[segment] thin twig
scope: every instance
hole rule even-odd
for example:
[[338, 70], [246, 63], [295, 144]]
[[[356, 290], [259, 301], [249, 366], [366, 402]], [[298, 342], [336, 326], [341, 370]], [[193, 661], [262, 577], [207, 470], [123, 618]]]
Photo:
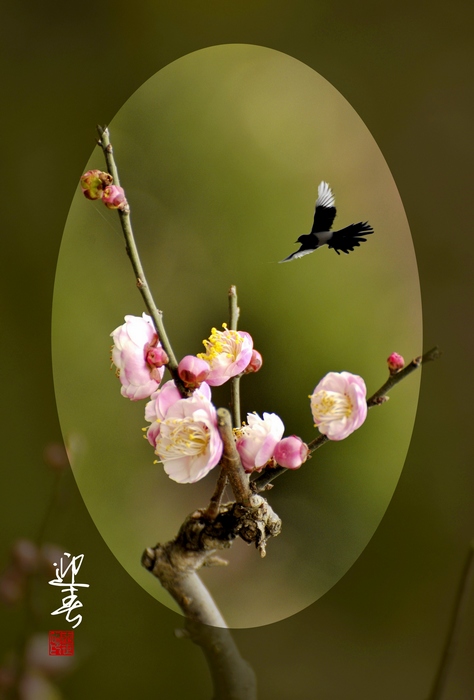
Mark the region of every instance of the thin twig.
[[230, 330], [237, 330], [238, 324], [238, 320], [240, 316], [240, 309], [237, 302], [237, 293], [235, 285], [232, 285], [229, 290], [228, 294], [229, 298], [229, 326]]
[[461, 576], [444, 646], [441, 656], [439, 665], [430, 695], [426, 700], [440, 700], [442, 698], [457, 642], [466, 610], [469, 595], [472, 589], [474, 574], [474, 542], [471, 542], [464, 566]]
[[[123, 209], [119, 209], [118, 212], [126, 245], [126, 250], [134, 271], [137, 286], [142, 296], [147, 309], [152, 319], [160, 341], [169, 359], [167, 366], [178, 388], [183, 396], [188, 396], [189, 392], [184, 386], [178, 375], [177, 368], [178, 364], [164, 326], [162, 318], [162, 311], [157, 308], [147, 282], [136, 244], [131, 223], [130, 208], [128, 202]], [[117, 168], [109, 135], [108, 129], [98, 126], [99, 139], [98, 143], [103, 150], [108, 171], [112, 176], [116, 185], [120, 182]]]
[[[442, 353], [438, 347], [434, 347], [423, 355], [416, 358], [398, 372], [390, 375], [388, 379], [367, 401], [368, 408], [381, 405], [388, 399], [387, 395], [388, 391], [405, 378], [424, 363], [438, 359]], [[260, 492], [266, 489], [268, 485], [288, 469], [278, 466], [265, 468], [258, 477], [252, 481], [252, 487], [256, 492]], [[326, 435], [321, 434], [307, 444], [311, 454], [317, 449], [329, 441]]]
[[[231, 378], [231, 410], [233, 427], [236, 428], [240, 427], [241, 423], [240, 398], [240, 375]], [[237, 302], [237, 293], [236, 288], [233, 284], [229, 290], [229, 329], [236, 331], [238, 326], [238, 321], [240, 314], [240, 309]]]
[[436, 346], [427, 352], [425, 354], [414, 359], [401, 370], [391, 375], [378, 391], [377, 391], [366, 401], [369, 408], [383, 403], [383, 399], [393, 387], [422, 365], [430, 361], [434, 361], [440, 357], [441, 353], [440, 349]]

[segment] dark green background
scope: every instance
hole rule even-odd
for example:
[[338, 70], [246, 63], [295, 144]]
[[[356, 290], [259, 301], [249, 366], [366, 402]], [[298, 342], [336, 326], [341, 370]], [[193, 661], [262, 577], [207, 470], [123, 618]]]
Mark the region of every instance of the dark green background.
[[[4, 10], [1, 24], [2, 80], [2, 341], [4, 454], [1, 475], [1, 566], [7, 559], [8, 544], [17, 536], [35, 536], [52, 486], [40, 456], [46, 443], [60, 438], [51, 378], [50, 316], [55, 263], [67, 211], [83, 167], [92, 150], [95, 123], [107, 123], [132, 92], [161, 67], [187, 52], [218, 43], [244, 42], [273, 47], [305, 62], [331, 82], [358, 112], [380, 146], [398, 186], [408, 216], [418, 258], [423, 298], [425, 349], [436, 343], [445, 351], [442, 359], [424, 371], [418, 417], [407, 463], [390, 508], [368, 548], [340, 583], [312, 607], [285, 622], [234, 634], [238, 644], [257, 672], [261, 699], [425, 700], [436, 667], [463, 562], [474, 532], [471, 422], [472, 418], [472, 269], [470, 200], [472, 176], [472, 12], [467, 2], [382, 4], [378, 2], [221, 2], [162, 2], [79, 4], [19, 2]], [[200, 650], [172, 635], [182, 620], [158, 604], [121, 570], [95, 529], [69, 475], [60, 506], [47, 534], [73, 550], [86, 550], [87, 580], [91, 585], [77, 637], [79, 668], [61, 682], [65, 698], [110, 697], [209, 698], [211, 688]], [[467, 613], [445, 700], [469, 700], [474, 690], [471, 658], [473, 603]], [[20, 620], [16, 610], [2, 611], [1, 654]]]

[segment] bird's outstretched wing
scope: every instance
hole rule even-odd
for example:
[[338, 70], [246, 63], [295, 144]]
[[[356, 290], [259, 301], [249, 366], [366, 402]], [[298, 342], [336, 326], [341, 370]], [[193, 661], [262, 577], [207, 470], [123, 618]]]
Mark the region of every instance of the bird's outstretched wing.
[[318, 198], [316, 201], [314, 219], [311, 233], [316, 233], [328, 231], [330, 230], [336, 215], [336, 209], [334, 205], [334, 197], [330, 187], [325, 181], [322, 181], [318, 188]]
[[367, 222], [352, 224], [338, 231], [334, 231], [328, 243], [328, 247], [334, 249], [339, 256], [340, 252], [341, 251], [347, 254], [355, 248], [359, 246], [361, 242], [365, 242], [367, 240], [364, 236], [370, 235], [374, 232], [371, 226]]

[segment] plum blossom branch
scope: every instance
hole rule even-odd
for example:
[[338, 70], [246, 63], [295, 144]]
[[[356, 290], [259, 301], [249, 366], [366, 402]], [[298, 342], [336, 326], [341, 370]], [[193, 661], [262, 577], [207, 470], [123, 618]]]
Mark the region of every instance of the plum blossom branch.
[[[389, 377], [385, 383], [367, 400], [367, 408], [369, 408], [380, 405], [388, 400], [388, 392], [395, 386], [423, 364], [427, 362], [436, 360], [440, 357], [441, 353], [440, 349], [436, 346], [421, 356], [414, 358], [408, 365], [396, 372], [391, 372]], [[251, 482], [251, 488], [257, 492], [265, 491], [275, 479], [288, 470], [284, 467], [278, 466], [264, 469], [258, 477]], [[321, 434], [307, 444], [311, 454], [330, 440], [325, 434]]]
[[[177, 370], [178, 364], [164, 326], [162, 318], [162, 311], [157, 308], [147, 282], [136, 244], [131, 223], [130, 206], [125, 200], [123, 206], [119, 207], [118, 211], [126, 246], [126, 250], [132, 265], [136, 279], [137, 286], [142, 296], [148, 311], [152, 319], [162, 345], [169, 358], [167, 366], [183, 397], [189, 395], [180, 378]], [[116, 185], [121, 186], [108, 129], [98, 126], [99, 139], [98, 144], [103, 149], [108, 171], [112, 176]]]

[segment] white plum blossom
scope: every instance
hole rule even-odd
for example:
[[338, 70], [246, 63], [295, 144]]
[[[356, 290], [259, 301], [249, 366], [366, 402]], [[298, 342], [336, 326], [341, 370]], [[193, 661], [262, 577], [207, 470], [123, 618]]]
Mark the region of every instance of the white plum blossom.
[[176, 398], [177, 388], [172, 386], [173, 382], [167, 382], [163, 389], [157, 392], [147, 406], [146, 419], [154, 421], [148, 430], [147, 436], [169, 477], [179, 483], [192, 483], [198, 481], [217, 465], [222, 455], [223, 446], [217, 424], [216, 410], [210, 400], [210, 389], [205, 383], [189, 398]]
[[212, 327], [211, 335], [208, 340], [202, 341], [207, 352], [198, 354], [197, 357], [207, 362], [211, 369], [205, 381], [211, 386], [220, 386], [231, 378], [240, 374], [247, 368], [252, 358], [253, 340], [249, 333], [242, 331], [229, 330], [224, 323], [222, 332]]
[[[125, 324], [118, 327], [111, 333], [114, 343], [112, 350], [112, 361], [116, 368], [121, 384], [121, 394], [125, 397], [135, 401], [149, 397], [159, 387], [165, 367], [156, 362], [157, 350], [161, 348], [151, 317], [144, 313], [141, 317], [130, 315], [125, 316]], [[165, 353], [159, 353], [163, 357], [167, 358]]]
[[247, 416], [247, 425], [244, 425], [235, 431], [237, 438], [236, 443], [236, 447], [241, 459], [242, 464], [246, 472], [251, 472], [263, 468], [272, 457], [276, 445], [282, 437], [284, 430], [284, 425], [281, 419], [275, 413], [263, 413], [263, 418], [261, 418], [255, 413], [249, 413]]
[[310, 398], [311, 402], [311, 409], [315, 425], [321, 433], [325, 435], [331, 440], [341, 440], [345, 438], [361, 426], [367, 417], [366, 386], [364, 381], [360, 376], [345, 372], [330, 372], [319, 382]]

